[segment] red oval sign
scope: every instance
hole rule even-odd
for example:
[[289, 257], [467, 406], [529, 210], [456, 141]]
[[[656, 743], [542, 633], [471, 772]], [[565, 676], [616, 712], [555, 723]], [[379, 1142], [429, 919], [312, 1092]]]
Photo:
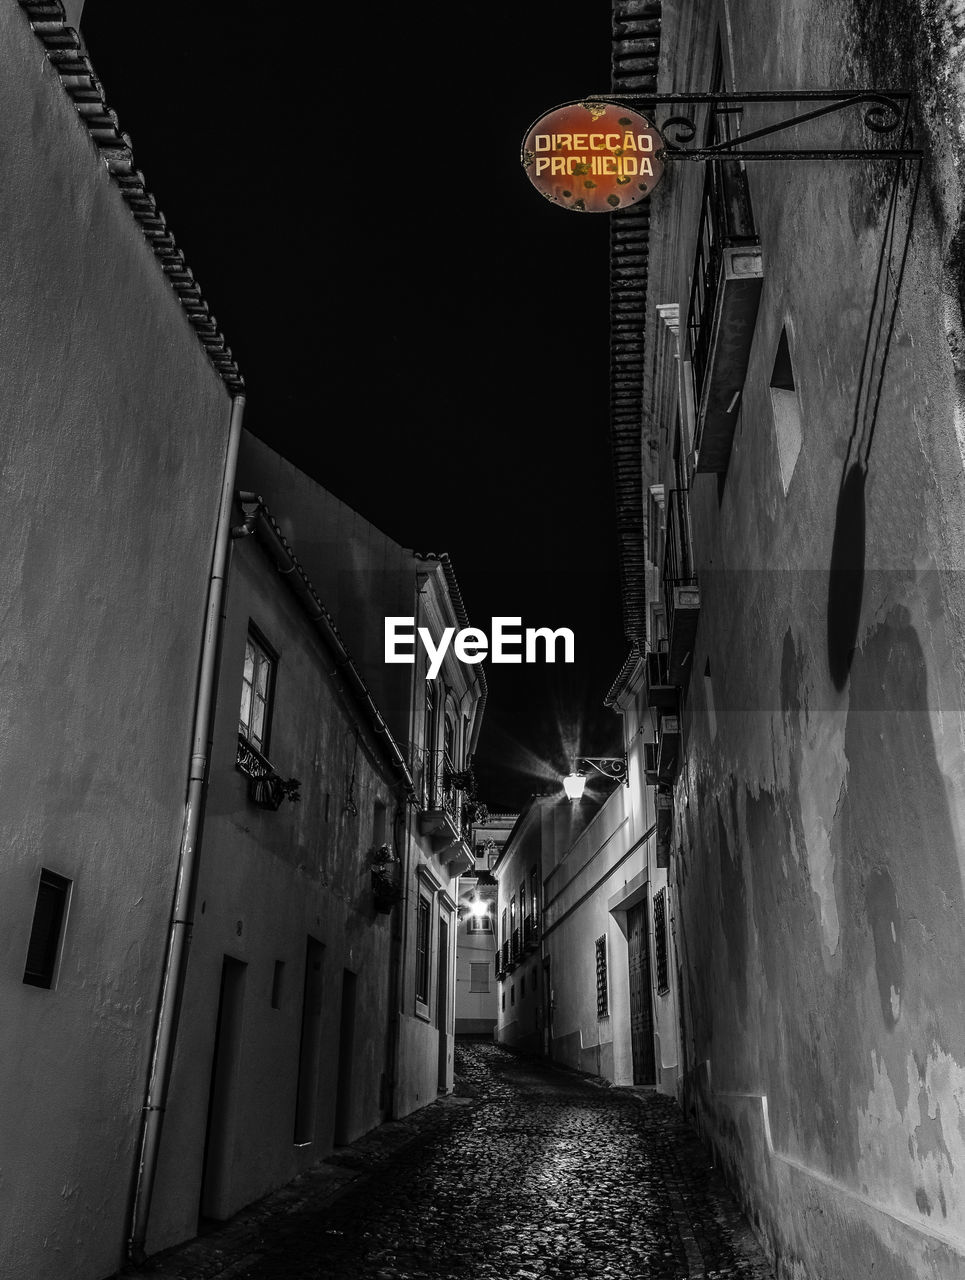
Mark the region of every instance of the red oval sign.
[[588, 101], [560, 106], [540, 118], [525, 134], [521, 158], [527, 176], [540, 193], [553, 203], [580, 212], [608, 212], [630, 206], [651, 193], [663, 175], [662, 136], [644, 116], [616, 103]]

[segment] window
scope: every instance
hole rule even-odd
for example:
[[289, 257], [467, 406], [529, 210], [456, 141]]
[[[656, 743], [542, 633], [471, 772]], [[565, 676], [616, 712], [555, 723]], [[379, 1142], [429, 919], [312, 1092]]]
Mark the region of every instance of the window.
[[501, 914], [501, 939], [504, 944], [508, 941], [507, 922], [507, 909], [504, 907]]
[[42, 868], [28, 947], [23, 983], [50, 990], [54, 984], [60, 945], [70, 895], [71, 881], [46, 869]]
[[239, 734], [252, 746], [263, 755], [267, 752], [275, 660], [268, 648], [253, 629], [249, 629], [246, 643], [239, 725]]
[[608, 999], [607, 953], [606, 938], [605, 935], [596, 940], [595, 947], [597, 1000], [597, 1016], [602, 1019], [609, 1016]]
[[539, 910], [538, 881], [537, 869], [534, 867], [530, 873], [530, 891], [531, 911], [534, 921], [538, 920]]
[[486, 915], [480, 916], [473, 914], [469, 915], [466, 922], [467, 929], [467, 933], [493, 933], [493, 923], [488, 911]]
[[526, 918], [526, 890], [525, 879], [520, 883], [519, 894], [519, 912], [521, 920]]
[[490, 969], [488, 962], [470, 962], [470, 993], [487, 993], [490, 989], [489, 977]]
[[802, 444], [802, 422], [800, 405], [792, 368], [786, 325], [781, 332], [770, 382], [770, 394], [783, 492], [787, 494]]
[[521, 976], [520, 985], [520, 998], [522, 999], [525, 995], [526, 987], [526, 983], [525, 974]]
[[416, 1000], [428, 1005], [429, 993], [429, 980], [430, 904], [427, 898], [420, 894], [418, 906], [416, 943]]
[[653, 903], [654, 940], [656, 986], [659, 994], [664, 994], [669, 991], [669, 982], [666, 919], [666, 891], [662, 889], [654, 896]]
[[511, 1006], [515, 1004], [515, 984], [511, 984], [510, 993], [510, 1000]]
[[503, 989], [501, 995], [501, 1010], [505, 1012], [506, 1002], [506, 998], [505, 989]]

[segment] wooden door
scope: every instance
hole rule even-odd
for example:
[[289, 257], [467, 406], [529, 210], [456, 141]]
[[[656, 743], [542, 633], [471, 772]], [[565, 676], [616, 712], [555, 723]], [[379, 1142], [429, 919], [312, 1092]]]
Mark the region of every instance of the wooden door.
[[635, 1085], [651, 1085], [656, 1083], [653, 1024], [647, 902], [645, 901], [627, 912], [631, 1044], [633, 1067], [633, 1081]]

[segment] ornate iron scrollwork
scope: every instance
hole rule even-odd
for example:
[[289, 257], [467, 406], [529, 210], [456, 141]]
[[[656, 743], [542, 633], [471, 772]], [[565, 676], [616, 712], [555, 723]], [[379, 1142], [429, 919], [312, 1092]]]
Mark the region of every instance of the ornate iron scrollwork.
[[[907, 160], [920, 158], [922, 150], [911, 147], [910, 114], [911, 94], [904, 90], [883, 92], [871, 89], [731, 93], [684, 93], [660, 95], [626, 94], [591, 94], [586, 100], [622, 102], [655, 114], [659, 107], [679, 108], [656, 125], [666, 144], [660, 157], [665, 161], [702, 160], [727, 156], [748, 160], [833, 159]], [[860, 145], [849, 147], [776, 147], [758, 151], [746, 144], [781, 134], [818, 119], [854, 109], [861, 110], [863, 126], [879, 137], [897, 133], [897, 147]], [[741, 114], [747, 106], [769, 104], [780, 106], [813, 104], [766, 126], [704, 145], [692, 146], [700, 127], [696, 116], [701, 106], [716, 114]]]

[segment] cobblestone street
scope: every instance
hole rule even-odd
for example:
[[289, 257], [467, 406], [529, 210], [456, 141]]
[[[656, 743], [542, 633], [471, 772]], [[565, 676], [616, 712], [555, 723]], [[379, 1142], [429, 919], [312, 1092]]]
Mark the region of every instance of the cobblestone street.
[[315, 1280], [400, 1280], [420, 1277], [573, 1278], [744, 1277], [767, 1280], [773, 1277], [744, 1220], [675, 1105], [663, 1096], [606, 1088], [514, 1056], [490, 1044], [466, 1042], [458, 1046], [457, 1071], [461, 1097], [434, 1105], [402, 1125], [390, 1125], [326, 1161], [325, 1170], [266, 1200], [225, 1227], [130, 1274], [161, 1280]]

